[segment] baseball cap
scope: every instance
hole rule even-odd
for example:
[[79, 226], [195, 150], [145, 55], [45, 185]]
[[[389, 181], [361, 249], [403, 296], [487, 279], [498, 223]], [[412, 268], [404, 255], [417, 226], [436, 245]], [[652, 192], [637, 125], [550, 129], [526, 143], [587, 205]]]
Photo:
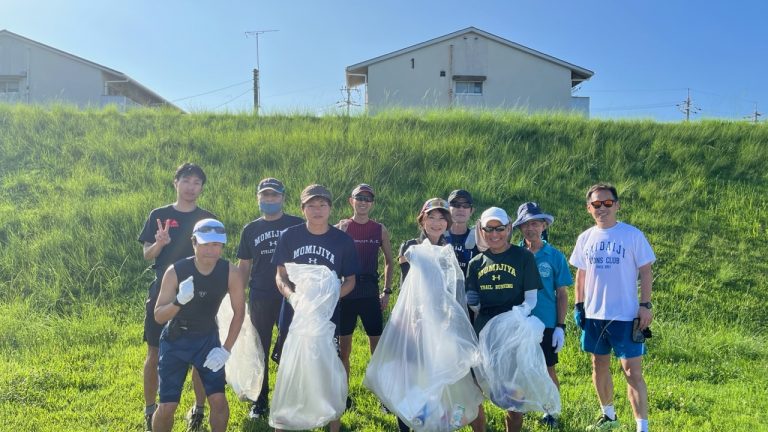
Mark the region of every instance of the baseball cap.
[[481, 227], [487, 226], [487, 223], [493, 220], [500, 222], [503, 226], [509, 224], [509, 218], [505, 210], [501, 208], [495, 207], [490, 207], [483, 212], [480, 217], [480, 221]]
[[282, 182], [274, 178], [265, 178], [259, 183], [257, 192], [261, 192], [265, 190], [272, 190], [283, 195], [285, 188]]
[[468, 191], [461, 189], [457, 189], [459, 190], [455, 190], [450, 193], [448, 199], [448, 203], [452, 203], [453, 202], [457, 199], [462, 198], [466, 200], [469, 204], [473, 204], [473, 200], [471, 195]]
[[360, 184], [354, 188], [350, 196], [354, 196], [359, 194], [362, 192], [367, 192], [371, 194], [372, 196], [376, 196], [373, 189], [370, 185], [366, 184]]
[[550, 226], [554, 221], [554, 216], [544, 213], [540, 208], [536, 202], [527, 202], [520, 205], [517, 212], [517, 218], [511, 227], [514, 228], [519, 226], [530, 220], [538, 219], [545, 220]]
[[214, 242], [223, 243], [227, 242], [226, 232], [223, 223], [215, 219], [209, 218], [201, 220], [196, 223], [193, 229], [193, 235], [199, 244], [205, 244]]
[[446, 201], [440, 198], [431, 198], [425, 202], [422, 208], [420, 213], [425, 214], [433, 210], [440, 209], [445, 210], [443, 211], [449, 212], [448, 205]]
[[305, 204], [313, 198], [317, 197], [321, 197], [326, 199], [330, 202], [332, 202], [332, 196], [329, 190], [323, 186], [319, 184], [313, 184], [308, 186], [302, 191], [301, 196], [301, 205]]

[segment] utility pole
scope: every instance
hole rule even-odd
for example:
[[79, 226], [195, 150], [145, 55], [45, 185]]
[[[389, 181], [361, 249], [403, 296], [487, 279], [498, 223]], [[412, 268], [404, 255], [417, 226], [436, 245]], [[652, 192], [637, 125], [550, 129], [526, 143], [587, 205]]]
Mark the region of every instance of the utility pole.
[[755, 103], [753, 113], [748, 116], [744, 117], [750, 120], [754, 123], [757, 124], [759, 120], [759, 117], [762, 116], [762, 113], [758, 112], [757, 107], [757, 103]]
[[685, 121], [688, 122], [691, 114], [696, 114], [701, 111], [701, 108], [692, 105], [692, 102], [690, 94], [690, 88], [688, 88], [687, 96], [686, 100], [676, 105], [685, 115], [686, 117]]
[[259, 111], [260, 105], [260, 94], [259, 73], [260, 69], [259, 48], [259, 35], [264, 33], [271, 32], [276, 32], [280, 30], [256, 30], [252, 31], [246, 31], [245, 33], [246, 37], [256, 37], [256, 68], [254, 71], [254, 111], [257, 116]]
[[351, 94], [353, 90], [359, 93], [359, 89], [355, 88], [351, 88], [346, 85], [340, 89], [343, 99], [337, 102], [337, 105], [341, 107], [346, 106], [346, 115], [349, 116], [350, 112], [350, 106], [360, 106], [360, 104], [352, 100]]

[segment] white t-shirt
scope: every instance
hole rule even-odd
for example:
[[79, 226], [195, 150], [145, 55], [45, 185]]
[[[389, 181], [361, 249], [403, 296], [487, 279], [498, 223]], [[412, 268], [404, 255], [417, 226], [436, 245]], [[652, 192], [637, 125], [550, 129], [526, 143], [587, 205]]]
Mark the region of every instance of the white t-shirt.
[[580, 234], [569, 261], [572, 266], [585, 271], [584, 302], [586, 317], [592, 319], [630, 321], [637, 317], [639, 305], [637, 280], [639, 268], [656, 260], [653, 250], [642, 232], [629, 224], [619, 222], [611, 228], [603, 229], [594, 226]]

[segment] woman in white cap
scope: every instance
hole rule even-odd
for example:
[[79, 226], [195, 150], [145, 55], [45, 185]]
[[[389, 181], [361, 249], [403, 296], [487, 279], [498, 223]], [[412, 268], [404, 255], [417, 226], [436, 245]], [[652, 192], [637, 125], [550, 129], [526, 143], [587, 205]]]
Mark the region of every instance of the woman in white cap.
[[[475, 329], [478, 334], [490, 319], [515, 307], [523, 308], [524, 315], [528, 316], [537, 303], [537, 291], [541, 289], [542, 285], [534, 257], [529, 251], [509, 243], [511, 228], [509, 217], [502, 208], [492, 207], [483, 212], [480, 218], [480, 240], [487, 246], [486, 250], [472, 259], [468, 265], [466, 280], [467, 303], [476, 313], [474, 324]], [[516, 432], [522, 430], [523, 414], [518, 412], [506, 411], [505, 423], [507, 432]]]

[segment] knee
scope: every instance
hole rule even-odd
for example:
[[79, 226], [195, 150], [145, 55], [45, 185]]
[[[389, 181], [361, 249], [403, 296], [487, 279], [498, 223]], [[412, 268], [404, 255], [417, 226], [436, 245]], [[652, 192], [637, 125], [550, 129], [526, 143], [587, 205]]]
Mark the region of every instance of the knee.
[[624, 369], [624, 374], [627, 382], [629, 386], [635, 387], [644, 384], [644, 380], [641, 368], [634, 368], [628, 367]]
[[214, 410], [219, 413], [228, 414], [228, 404], [224, 393], [215, 393], [208, 396], [208, 400], [210, 405], [211, 412], [214, 412]]

